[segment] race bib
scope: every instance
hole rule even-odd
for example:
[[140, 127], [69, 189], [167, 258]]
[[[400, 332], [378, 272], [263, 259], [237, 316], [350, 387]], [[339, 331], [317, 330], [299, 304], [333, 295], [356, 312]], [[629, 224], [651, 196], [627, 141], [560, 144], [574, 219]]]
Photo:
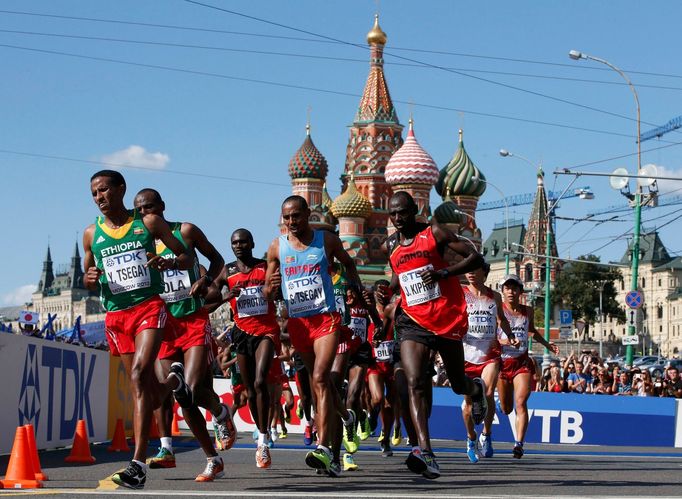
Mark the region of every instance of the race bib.
[[111, 293], [115, 295], [149, 287], [151, 283], [151, 278], [149, 273], [149, 269], [145, 266], [147, 262], [146, 250], [142, 248], [140, 249], [128, 251], [109, 256], [103, 257], [103, 267]]
[[351, 321], [348, 327], [353, 331], [353, 335], [360, 338], [365, 343], [367, 336], [367, 319], [363, 317], [351, 317]]
[[326, 307], [326, 301], [322, 277], [320, 274], [295, 279], [288, 281], [286, 285], [288, 306], [289, 314], [294, 317], [298, 315], [313, 311], [322, 310]]
[[392, 358], [394, 347], [394, 340], [390, 340], [388, 341], [381, 342], [378, 346], [374, 348], [374, 355], [376, 360], [384, 362], [391, 360]]
[[268, 304], [263, 295], [262, 290], [263, 286], [252, 286], [241, 289], [241, 292], [236, 301], [237, 305], [237, 315], [241, 318], [268, 314]]
[[441, 296], [440, 286], [437, 282], [430, 285], [426, 285], [420, 276], [420, 273], [425, 270], [432, 270], [433, 266], [430, 264], [419, 268], [405, 272], [400, 274], [399, 279], [401, 287], [406, 299], [407, 306], [414, 306], [434, 300]]
[[185, 270], [170, 269], [163, 272], [164, 288], [164, 292], [160, 297], [167, 303], [175, 303], [190, 297], [191, 284], [189, 272]]
[[342, 317], [344, 316], [346, 308], [345, 297], [346, 296], [335, 295], [335, 297], [336, 311], [339, 312]]

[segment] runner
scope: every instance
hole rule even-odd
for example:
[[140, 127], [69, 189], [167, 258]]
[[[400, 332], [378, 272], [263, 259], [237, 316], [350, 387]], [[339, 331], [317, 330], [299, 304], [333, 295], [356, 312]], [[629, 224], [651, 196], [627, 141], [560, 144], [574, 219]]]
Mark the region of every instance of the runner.
[[[483, 379], [486, 387], [487, 411], [479, 441], [476, 434], [474, 422], [472, 418], [472, 402], [470, 397], [465, 396], [462, 410], [462, 414], [467, 433], [467, 456], [472, 463], [478, 462], [479, 456], [488, 458], [492, 457], [494, 452], [492, 442], [492, 424], [495, 413], [494, 394], [500, 369], [500, 342], [519, 345], [510, 329], [509, 323], [504, 315], [501, 296], [484, 284], [491, 266], [485, 262], [483, 267], [466, 273], [468, 284], [463, 290], [467, 306], [469, 329], [463, 341], [464, 345], [465, 374], [474, 378], [479, 377]], [[498, 328], [504, 332], [509, 340], [498, 340]]]
[[[337, 420], [336, 415], [342, 416], [344, 412], [339, 395], [332, 383], [330, 373], [337, 348], [340, 316], [336, 309], [332, 283], [330, 276], [330, 264], [335, 257], [345, 268], [352, 288], [359, 292], [359, 277], [353, 261], [344, 249], [340, 239], [330, 232], [313, 230], [309, 224], [310, 211], [305, 199], [299, 196], [289, 196], [282, 204], [282, 220], [289, 234], [275, 238], [268, 251], [268, 265], [265, 292], [269, 299], [274, 299], [280, 287], [284, 296], [288, 311], [288, 330], [293, 346], [299, 353], [311, 376], [311, 383], [316, 403], [316, 420], [320, 445], [313, 451], [308, 453], [305, 461], [308, 466], [326, 471], [331, 476], [339, 476], [341, 463], [334, 462], [329, 447]], [[352, 414], [343, 420], [344, 428], [355, 430], [355, 419]]]
[[266, 301], [263, 292], [266, 270], [266, 262], [253, 256], [254, 242], [252, 234], [246, 229], [241, 228], [234, 231], [230, 238], [231, 247], [236, 259], [223, 268], [214, 285], [214, 290], [220, 290], [224, 286], [228, 287], [227, 299], [234, 315], [235, 325], [233, 329], [232, 339], [237, 355], [239, 369], [247, 394], [250, 411], [258, 431], [257, 440], [256, 463], [258, 468], [267, 468], [271, 467], [270, 440], [270, 394], [268, 388], [268, 374], [279, 346], [280, 329], [276, 316], [274, 303]]
[[559, 348], [553, 343], [547, 341], [535, 330], [533, 308], [520, 303], [520, 297], [523, 293], [524, 287], [523, 281], [516, 275], [508, 274], [499, 282], [504, 302], [504, 313], [507, 318], [515, 337], [519, 343], [518, 347], [502, 346], [502, 366], [497, 385], [501, 409], [507, 416], [515, 408], [515, 433], [516, 441], [513, 451], [514, 458], [520, 459], [524, 454], [523, 445], [528, 424], [528, 415], [527, 402], [531, 389], [531, 378], [534, 373], [534, 365], [528, 354], [528, 335], [532, 332], [534, 340], [546, 347], [555, 354], [559, 354]]
[[[159, 192], [153, 189], [146, 188], [139, 191], [134, 200], [135, 208], [144, 216], [151, 214], [163, 219], [175, 237], [193, 257], [193, 266], [186, 271], [168, 270], [163, 273], [165, 289], [161, 297], [166, 303], [172, 317], [170, 324], [173, 331], [162, 343], [156, 366], [157, 374], [161, 380], [167, 376], [172, 362], [183, 361], [186, 368], [186, 380], [194, 395], [194, 400], [179, 401], [185, 419], [206, 455], [207, 463], [205, 470], [196, 477], [197, 482], [206, 482], [224, 476], [224, 463], [217, 453], [206, 429], [206, 422], [198, 407], [204, 407], [213, 414], [215, 438], [219, 449], [225, 450], [231, 447], [236, 436], [236, 431], [230, 416], [229, 408], [222, 403], [212, 387], [212, 373], [210, 369], [213, 360], [211, 326], [203, 298], [206, 294], [213, 279], [220, 271], [224, 262], [222, 257], [197, 226], [186, 222], [169, 222], [164, 219], [165, 204]], [[156, 417], [161, 437], [161, 446], [157, 455], [148, 461], [149, 468], [166, 468], [175, 467], [175, 457], [172, 446], [171, 426], [173, 404], [168, 396], [156, 413]], [[156, 253], [163, 258], [172, 258], [173, 252], [161, 242], [157, 242]], [[210, 261], [209, 269], [201, 275], [196, 250]]]
[[[427, 478], [436, 478], [441, 475], [431, 447], [428, 423], [428, 403], [425, 394], [430, 381], [426, 376], [431, 352], [437, 351], [442, 358], [453, 392], [472, 396], [474, 421], [480, 424], [486, 413], [485, 385], [480, 378], [472, 380], [465, 376], [462, 340], [467, 331], [468, 325], [464, 295], [456, 275], [476, 269], [482, 265], [483, 259], [471, 246], [458, 238], [454, 233], [435, 224], [431, 226], [415, 221], [418, 209], [414, 199], [407, 192], [399, 191], [389, 199], [389, 216], [397, 231], [386, 241], [393, 275], [391, 288], [395, 290], [400, 286], [402, 301], [395, 318], [396, 327], [400, 332], [402, 366], [407, 377], [411, 416], [419, 439], [419, 447], [411, 452], [406, 462], [410, 470]], [[463, 258], [459, 263], [448, 265], [443, 256], [446, 248]]]
[[[160, 272], [170, 269], [183, 270], [192, 267], [193, 259], [183, 244], [175, 238], [163, 218], [152, 214], [143, 215], [136, 210], [127, 210], [123, 201], [126, 189], [125, 178], [117, 171], [103, 170], [94, 174], [90, 180], [91, 195], [102, 215], [84, 231], [84, 285], [91, 291], [99, 290], [102, 303], [107, 312], [105, 320], [107, 338], [112, 354], [120, 357], [130, 381], [133, 399], [133, 412], [135, 447], [133, 459], [125, 470], [113, 474], [112, 479], [116, 484], [133, 489], [143, 488], [146, 482], [147, 467], [145, 463], [152, 412], [172, 389], [178, 401], [192, 400], [192, 394], [184, 379], [184, 366], [180, 363], [173, 364], [167, 377], [160, 382], [155, 376], [154, 365], [164, 334], [167, 316], [167, 307], [159, 295], [165, 290]], [[175, 258], [162, 258], [156, 254], [155, 238], [160, 240], [173, 252]]]

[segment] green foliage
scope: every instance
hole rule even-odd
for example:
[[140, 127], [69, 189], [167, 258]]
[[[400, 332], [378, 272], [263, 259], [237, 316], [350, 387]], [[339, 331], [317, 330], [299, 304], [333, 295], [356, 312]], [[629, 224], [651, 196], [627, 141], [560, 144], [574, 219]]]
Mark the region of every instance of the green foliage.
[[587, 325], [583, 334], [587, 334], [589, 326], [599, 322], [598, 307], [599, 309], [600, 280], [606, 280], [603, 291], [603, 312], [605, 317], [613, 317], [620, 323], [624, 323], [625, 316], [616, 299], [617, 293], [615, 283], [623, 279], [622, 274], [618, 268], [599, 265], [599, 257], [595, 255], [579, 256], [579, 260], [587, 260], [594, 263], [570, 262], [565, 265], [559, 275], [552, 294], [552, 304], [559, 304], [563, 309], [572, 309], [574, 321], [582, 319]]

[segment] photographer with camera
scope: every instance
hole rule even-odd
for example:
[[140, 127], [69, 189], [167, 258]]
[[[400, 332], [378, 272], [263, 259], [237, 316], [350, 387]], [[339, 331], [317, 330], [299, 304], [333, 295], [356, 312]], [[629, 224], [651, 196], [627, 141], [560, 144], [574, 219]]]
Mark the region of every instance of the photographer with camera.
[[662, 382], [660, 396], [667, 397], [682, 398], [682, 379], [680, 376], [678, 368], [671, 366], [666, 371], [665, 377]]
[[632, 386], [630, 378], [629, 373], [625, 371], [620, 371], [619, 375], [614, 377], [611, 393], [614, 395], [619, 395], [628, 396], [632, 395]]

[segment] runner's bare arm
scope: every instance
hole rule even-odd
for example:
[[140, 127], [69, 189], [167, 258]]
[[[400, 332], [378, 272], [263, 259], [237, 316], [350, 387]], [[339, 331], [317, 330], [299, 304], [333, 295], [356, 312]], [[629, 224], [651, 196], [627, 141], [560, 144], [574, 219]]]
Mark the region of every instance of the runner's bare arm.
[[427, 270], [422, 272], [421, 276], [426, 284], [432, 284], [441, 279], [446, 278], [450, 275], [459, 275], [479, 268], [483, 265], [484, 261], [483, 257], [478, 253], [472, 245], [458, 237], [451, 230], [436, 224], [432, 224], [432, 231], [442, 255], [447, 247], [457, 254], [463, 257], [463, 260], [438, 271], [434, 270]]
[[102, 273], [102, 271], [96, 267], [94, 256], [92, 252], [92, 244], [95, 228], [94, 224], [89, 226], [85, 229], [83, 237], [84, 257], [84, 284], [86, 288], [92, 291], [95, 291], [99, 289], [99, 278]]
[[279, 257], [279, 238], [275, 238], [268, 249], [267, 256], [267, 267], [266, 271], [265, 284], [263, 288], [263, 293], [266, 298], [271, 301], [277, 299], [278, 290], [281, 288], [281, 273]]
[[505, 334], [508, 340], [508, 342], [511, 346], [518, 347], [520, 344], [519, 340], [516, 338], [512, 331], [508, 320], [504, 314], [502, 300], [501, 296], [497, 291], [493, 291], [494, 298], [496, 303], [497, 315], [497, 322], [498, 328], [502, 330]]
[[183, 223], [181, 227], [181, 233], [185, 241], [189, 243], [189, 246], [194, 248], [199, 251], [202, 255], [208, 259], [210, 264], [208, 270], [203, 274], [201, 279], [194, 283], [190, 292], [192, 296], [201, 296], [207, 293], [211, 282], [218, 276], [224, 266], [224, 259], [205, 235], [198, 227], [190, 223]]
[[184, 246], [172, 233], [168, 224], [164, 219], [157, 215], [152, 214], [148, 214], [143, 217], [142, 221], [153, 237], [159, 240], [177, 256], [173, 259], [166, 259], [156, 255], [151, 257], [147, 262], [147, 266], [161, 271], [174, 268], [184, 270], [191, 268], [194, 258]]
[[526, 306], [527, 309], [530, 309], [528, 313], [529, 321], [529, 333], [532, 333], [533, 339], [544, 346], [556, 355], [560, 354], [559, 353], [559, 348], [555, 343], [546, 341], [542, 334], [541, 336], [535, 327], [534, 320], [534, 315], [533, 310], [530, 306]]

